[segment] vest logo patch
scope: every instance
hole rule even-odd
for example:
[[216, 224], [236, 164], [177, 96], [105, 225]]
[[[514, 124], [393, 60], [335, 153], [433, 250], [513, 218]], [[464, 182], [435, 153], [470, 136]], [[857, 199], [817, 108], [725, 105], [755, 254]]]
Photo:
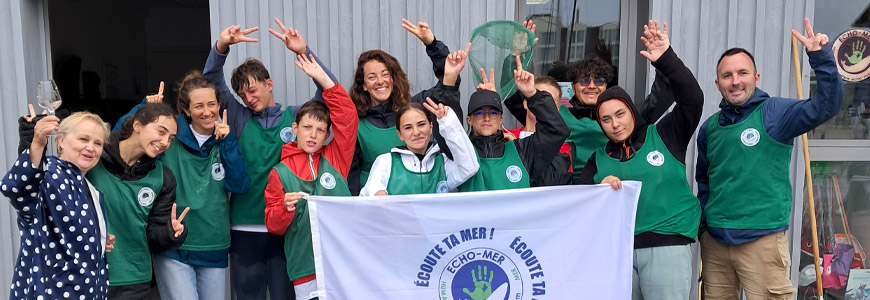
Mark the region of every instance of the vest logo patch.
[[517, 183], [518, 182], [522, 179], [523, 175], [521, 170], [518, 166], [514, 165], [510, 165], [506, 170], [506, 175], [509, 181], [513, 183]]
[[760, 135], [759, 131], [753, 128], [748, 128], [741, 133], [741, 142], [745, 145], [750, 147], [754, 146], [758, 143], [760, 139]]
[[154, 192], [151, 188], [147, 187], [144, 187], [139, 190], [137, 198], [140, 205], [143, 206], [147, 206], [152, 204], [155, 198], [155, 196]]
[[296, 136], [293, 132], [291, 127], [284, 127], [280, 132], [280, 136], [281, 140], [285, 143], [289, 143], [296, 140]]
[[437, 184], [436, 189], [436, 193], [445, 193], [449, 192], [448, 185], [446, 181], [439, 181]]
[[211, 175], [214, 180], [219, 181], [223, 180], [225, 177], [225, 173], [224, 168], [223, 168], [221, 163], [214, 163], [211, 168]]
[[336, 185], [336, 180], [334, 176], [330, 173], [324, 173], [320, 178], [319, 183], [320, 181], [320, 185], [329, 190], [332, 190]]
[[654, 151], [648, 153], [646, 157], [648, 163], [654, 166], [659, 166], [663, 165], [664, 161], [664, 155], [660, 152], [658, 150], [654, 150]]

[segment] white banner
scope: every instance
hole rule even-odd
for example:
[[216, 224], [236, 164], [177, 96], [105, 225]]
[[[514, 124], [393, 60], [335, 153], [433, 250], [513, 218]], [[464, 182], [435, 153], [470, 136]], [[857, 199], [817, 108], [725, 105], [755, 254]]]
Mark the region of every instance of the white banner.
[[567, 186], [486, 192], [370, 197], [310, 197], [309, 205], [312, 227], [317, 281], [320, 299], [467, 299], [471, 300], [544, 299], [630, 299], [631, 291], [633, 234], [636, 206], [641, 186], [639, 182], [624, 181], [622, 190], [615, 191], [608, 185], [586, 186]]

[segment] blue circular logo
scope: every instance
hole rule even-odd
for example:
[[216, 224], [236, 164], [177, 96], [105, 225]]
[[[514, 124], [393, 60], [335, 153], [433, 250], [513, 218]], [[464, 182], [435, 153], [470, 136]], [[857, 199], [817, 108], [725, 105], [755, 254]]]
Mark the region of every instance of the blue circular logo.
[[296, 140], [296, 136], [293, 132], [291, 127], [285, 127], [281, 129], [280, 133], [280, 137], [284, 143], [289, 143]]
[[450, 295], [452, 299], [495, 300], [522, 299], [522, 279], [518, 268], [510, 258], [500, 251], [489, 248], [475, 248], [464, 251], [449, 261], [441, 275], [439, 291], [440, 296]]

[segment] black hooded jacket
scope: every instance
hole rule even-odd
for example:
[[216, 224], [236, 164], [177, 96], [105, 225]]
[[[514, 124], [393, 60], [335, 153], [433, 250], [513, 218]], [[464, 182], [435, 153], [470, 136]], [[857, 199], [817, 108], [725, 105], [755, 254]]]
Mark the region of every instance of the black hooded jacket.
[[[664, 116], [657, 124], [656, 131], [671, 154], [684, 165], [687, 148], [700, 121], [703, 108], [704, 98], [701, 88], [691, 72], [676, 55], [671, 47], [652, 65], [663, 73], [670, 80], [670, 90], [674, 97], [676, 104], [673, 111]], [[609, 141], [605, 147], [605, 151], [610, 157], [625, 161], [631, 159], [638, 149], [642, 147], [646, 137], [648, 124], [644, 117], [639, 117], [630, 97], [623, 89], [617, 86], [609, 89], [602, 93], [598, 99], [598, 106], [607, 101], [622, 101], [628, 105], [634, 118], [635, 125], [630, 137], [623, 141]], [[647, 232], [635, 236], [635, 249], [659, 246], [685, 244], [694, 242], [686, 237], [673, 235], [669, 236]], [[581, 175], [579, 184], [595, 184], [594, 177], [598, 171], [595, 161], [595, 152], [587, 161]]]
[[[551, 95], [544, 91], [538, 91], [527, 101], [529, 109], [538, 119], [536, 134], [526, 138], [513, 140], [521, 160], [529, 175], [529, 182], [531, 187], [561, 185], [570, 183], [572, 173], [567, 172], [569, 164], [557, 164], [557, 168], [553, 170], [552, 163], [559, 153], [560, 148], [570, 133], [569, 129], [558, 113]], [[505, 144], [503, 133], [500, 129], [497, 133], [489, 136], [478, 136], [472, 132], [469, 137], [480, 158], [503, 157], [505, 150]]]
[[[163, 166], [163, 184], [154, 201], [147, 217], [146, 234], [151, 252], [156, 253], [173, 250], [181, 246], [185, 241], [188, 230], [186, 225], [180, 237], [174, 237], [174, 231], [171, 224], [171, 210], [176, 198], [176, 182], [175, 177], [168, 167]], [[108, 172], [119, 180], [126, 181], [138, 180], [145, 177], [148, 173], [156, 168], [156, 159], [143, 155], [134, 165], [128, 165], [120, 155], [119, 142], [120, 135], [117, 131], [112, 133], [106, 142], [100, 160]], [[113, 199], [106, 199], [106, 201], [113, 201]]]

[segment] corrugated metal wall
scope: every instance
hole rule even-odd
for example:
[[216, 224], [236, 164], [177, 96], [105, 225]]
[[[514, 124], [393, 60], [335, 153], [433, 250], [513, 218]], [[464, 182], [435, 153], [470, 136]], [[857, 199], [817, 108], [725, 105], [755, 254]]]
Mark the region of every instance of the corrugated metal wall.
[[[687, 66], [695, 75], [705, 94], [705, 104], [702, 122], [717, 111], [722, 97], [715, 85], [716, 73], [716, 64], [721, 53], [732, 47], [742, 47], [754, 54], [761, 79], [759, 87], [771, 95], [793, 98], [797, 97], [791, 46], [791, 28], [804, 33], [803, 18], [813, 19], [814, 0], [758, 0], [703, 1], [687, 0], [650, 0], [650, 18], [667, 22], [672, 46]], [[801, 221], [804, 184], [804, 166], [800, 139], [796, 139], [790, 173], [794, 189], [794, 203], [792, 211], [792, 228], [800, 228]], [[804, 95], [809, 95], [809, 67], [803, 46], [799, 44], [799, 51], [802, 61], [801, 72]], [[697, 152], [693, 141], [687, 154], [687, 172], [690, 179], [694, 178]], [[792, 277], [795, 284], [797, 279], [797, 264], [800, 253], [797, 243], [792, 243]], [[647, 70], [647, 92], [651, 86], [655, 70], [650, 66]], [[800, 239], [800, 231], [789, 230], [793, 242]]]
[[[308, 45], [333, 72], [346, 89], [350, 89], [358, 55], [365, 50], [381, 49], [396, 57], [407, 74], [412, 87], [412, 93], [431, 87], [437, 81], [432, 74], [431, 63], [425, 53], [425, 47], [417, 38], [401, 27], [401, 19], [406, 18], [413, 22], [422, 21], [428, 22], [437, 39], [441, 40], [453, 51], [465, 46], [474, 28], [490, 20], [514, 19], [516, 7], [515, 1], [491, 0], [481, 1], [461, 0], [429, 1], [378, 0], [340, 1], [336, 0], [252, 1], [210, 0], [211, 30], [212, 42], [216, 41], [220, 32], [231, 25], [238, 24], [245, 28], [259, 26], [260, 30], [252, 35], [260, 42], [236, 45], [232, 47], [224, 70], [228, 79], [232, 70], [245, 58], [252, 57], [262, 60], [269, 70], [275, 85], [274, 93], [277, 102], [285, 104], [301, 104], [314, 94], [314, 86], [311, 80], [294, 66], [290, 53], [280, 40], [268, 33], [268, 28], [278, 29], [272, 18], [278, 17], [287, 26], [292, 26], [300, 31]], [[473, 89], [469, 64], [463, 72], [462, 96], [464, 104]]]
[[[9, 0], [0, 2], [0, 40], [4, 41], [0, 46], [0, 85], [0, 115], [2, 115], [2, 126], [4, 130], [0, 130], [0, 140], [4, 144], [0, 149], [0, 168], [4, 174], [18, 156], [17, 149], [18, 141], [17, 118], [27, 112], [27, 102], [36, 103], [35, 99], [36, 81], [49, 78], [49, 69], [46, 62], [48, 58], [43, 19], [43, 0]], [[11, 282], [13, 266], [18, 253], [19, 235], [16, 223], [16, 214], [10, 205], [6, 204], [7, 199], [4, 196], [0, 205], [0, 250], [0, 282], [5, 286]], [[0, 295], [9, 295], [4, 289]]]

